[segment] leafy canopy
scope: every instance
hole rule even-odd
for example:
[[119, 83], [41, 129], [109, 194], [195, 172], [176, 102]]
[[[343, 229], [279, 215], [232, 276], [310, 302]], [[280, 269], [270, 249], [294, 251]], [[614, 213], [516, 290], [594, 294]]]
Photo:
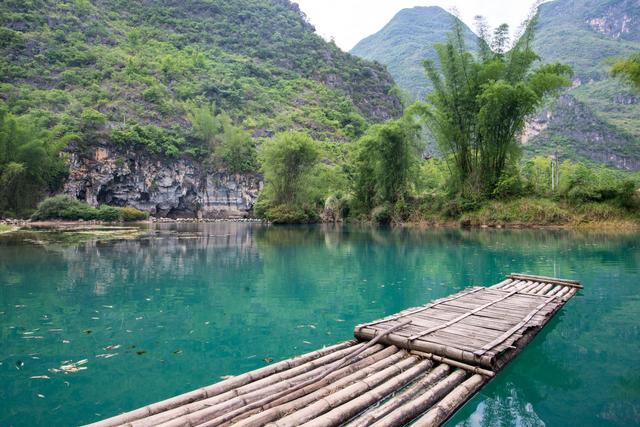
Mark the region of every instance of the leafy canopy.
[[457, 192], [487, 196], [495, 189], [507, 168], [518, 160], [520, 152], [516, 137], [523, 129], [527, 115], [532, 114], [547, 95], [557, 92], [560, 88], [569, 85], [570, 67], [560, 64], [547, 64], [532, 68], [539, 58], [531, 48], [536, 17], [532, 17], [521, 36], [509, 49], [508, 28], [505, 24], [497, 28], [489, 38], [486, 27], [480, 27], [479, 52], [477, 59], [466, 49], [461, 24], [454, 19], [453, 30], [447, 43], [436, 45], [440, 66], [425, 60], [425, 70], [434, 87], [433, 93], [428, 96], [426, 103], [415, 108], [420, 111], [450, 164], [454, 180], [454, 188]]
[[640, 52], [625, 59], [617, 62], [612, 66], [611, 71], [612, 75], [620, 77], [629, 82], [636, 90], [640, 91]]

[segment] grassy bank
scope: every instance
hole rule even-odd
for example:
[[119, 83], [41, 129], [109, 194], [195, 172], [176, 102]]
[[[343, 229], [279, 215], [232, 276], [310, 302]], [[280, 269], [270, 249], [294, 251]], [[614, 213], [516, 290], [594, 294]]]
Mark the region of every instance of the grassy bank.
[[507, 201], [490, 201], [477, 210], [463, 214], [458, 219], [459, 224], [463, 226], [478, 227], [486, 226], [493, 227], [603, 227], [640, 228], [640, 212], [628, 209], [605, 202], [592, 202], [581, 204], [573, 204], [566, 202], [540, 198], [523, 198]]

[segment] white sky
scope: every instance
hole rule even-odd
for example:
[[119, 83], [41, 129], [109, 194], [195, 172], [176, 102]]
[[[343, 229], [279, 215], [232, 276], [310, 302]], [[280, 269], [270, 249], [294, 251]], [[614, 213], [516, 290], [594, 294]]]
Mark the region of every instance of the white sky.
[[453, 8], [457, 9], [463, 21], [473, 29], [473, 18], [477, 15], [485, 16], [492, 27], [508, 22], [513, 32], [517, 29], [527, 16], [534, 2], [533, 0], [381, 0], [292, 0], [298, 3], [320, 35], [327, 39], [333, 37], [337, 45], [346, 51], [350, 50], [355, 44], [365, 37], [379, 31], [400, 9], [417, 6], [439, 6], [446, 10]]

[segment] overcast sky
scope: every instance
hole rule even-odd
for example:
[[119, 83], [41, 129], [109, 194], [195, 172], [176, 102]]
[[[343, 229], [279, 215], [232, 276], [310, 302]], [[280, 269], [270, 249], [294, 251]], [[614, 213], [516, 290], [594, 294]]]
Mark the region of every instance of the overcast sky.
[[447, 10], [453, 8], [457, 9], [462, 19], [473, 29], [473, 18], [477, 15], [483, 15], [493, 27], [505, 22], [509, 24], [514, 31], [523, 22], [534, 2], [529, 0], [381, 0], [292, 0], [298, 3], [320, 35], [327, 39], [334, 38], [336, 44], [346, 51], [350, 50], [361, 39], [378, 31], [401, 9], [416, 6], [439, 6]]

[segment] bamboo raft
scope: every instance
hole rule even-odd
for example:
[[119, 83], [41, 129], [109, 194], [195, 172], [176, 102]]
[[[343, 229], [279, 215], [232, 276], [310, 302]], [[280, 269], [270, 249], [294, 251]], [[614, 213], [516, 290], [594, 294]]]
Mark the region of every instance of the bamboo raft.
[[356, 340], [344, 342], [255, 370], [206, 387], [92, 424], [91, 427], [132, 426], [241, 426], [245, 427], [272, 426], [402, 426], [410, 422], [419, 427], [441, 425], [525, 347], [551, 318], [582, 286], [575, 281], [513, 273], [505, 280], [491, 287], [471, 287], [451, 296], [378, 320], [356, 326], [354, 333]]

